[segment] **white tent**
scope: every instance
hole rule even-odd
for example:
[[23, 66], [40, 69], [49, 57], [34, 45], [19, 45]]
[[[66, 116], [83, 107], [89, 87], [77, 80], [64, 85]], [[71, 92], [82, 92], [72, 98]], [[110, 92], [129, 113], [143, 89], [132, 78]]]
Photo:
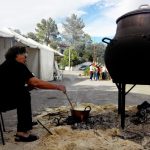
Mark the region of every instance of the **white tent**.
[[55, 69], [54, 56], [54, 55], [58, 55], [63, 56], [62, 54], [45, 45], [43, 45], [29, 38], [24, 37], [21, 35], [15, 32], [11, 29], [6, 28], [4, 29], [0, 29], [0, 63], [1, 63], [5, 60], [4, 56], [6, 52], [11, 46], [16, 45], [22, 45], [27, 47], [28, 51], [27, 65], [31, 72], [41, 79], [48, 81], [54, 80], [53, 79], [53, 74]]

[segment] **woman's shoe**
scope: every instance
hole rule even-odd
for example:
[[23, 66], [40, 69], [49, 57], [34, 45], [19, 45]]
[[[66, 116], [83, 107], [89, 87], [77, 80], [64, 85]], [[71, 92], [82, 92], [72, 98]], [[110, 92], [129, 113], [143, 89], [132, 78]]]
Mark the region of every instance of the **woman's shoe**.
[[31, 134], [30, 135], [26, 137], [18, 135], [14, 135], [16, 136], [15, 139], [16, 142], [30, 142], [38, 140], [39, 138], [37, 135]]
[[36, 121], [32, 121], [32, 126], [34, 126], [38, 124], [38, 122]]

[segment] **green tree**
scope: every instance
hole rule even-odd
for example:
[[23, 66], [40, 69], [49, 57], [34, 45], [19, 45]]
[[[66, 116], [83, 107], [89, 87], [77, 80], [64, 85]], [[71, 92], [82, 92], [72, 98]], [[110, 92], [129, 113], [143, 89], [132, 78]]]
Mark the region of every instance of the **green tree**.
[[56, 40], [57, 42], [58, 36], [59, 34], [57, 25], [53, 19], [51, 18], [47, 19], [49, 20], [43, 19], [42, 19], [40, 23], [37, 23], [37, 27], [35, 29], [37, 38], [39, 39], [40, 43], [45, 43], [47, 45], [51, 44], [50, 45], [52, 44], [50, 43], [55, 43]]
[[21, 31], [18, 29], [14, 29], [15, 32], [21, 35]]
[[105, 49], [105, 45], [102, 43], [94, 43], [93, 46], [93, 50], [92, 48], [93, 54], [92, 53], [93, 57], [93, 60], [95, 57], [95, 61], [100, 64], [104, 64], [104, 57]]
[[86, 34], [85, 33], [82, 39], [83, 46], [82, 44], [83, 47], [79, 50], [79, 55], [81, 58], [82, 62], [87, 61], [91, 61], [92, 55], [92, 41], [90, 35]]
[[74, 49], [77, 50], [78, 48], [77, 46], [81, 45], [81, 42], [83, 42], [84, 33], [83, 29], [85, 26], [82, 19], [77, 17], [77, 15], [73, 14], [72, 13], [71, 17], [67, 17], [64, 23], [63, 24], [64, 31], [62, 35], [63, 35], [63, 37], [66, 41], [66, 43], [70, 46], [74, 46]]
[[[62, 65], [60, 66], [65, 66], [63, 67], [68, 66], [69, 66], [69, 63], [71, 67], [72, 66], [73, 66], [77, 64], [78, 58], [77, 52], [73, 49], [69, 48], [71, 49], [66, 49], [64, 52], [64, 56], [61, 60], [60, 64]], [[69, 55], [70, 53], [70, 57]], [[69, 61], [70, 59], [70, 62]]]
[[91, 36], [85, 33], [84, 34], [83, 28], [85, 27], [84, 23], [82, 19], [77, 17], [77, 15], [73, 14], [72, 13], [71, 17], [67, 17], [65, 23], [63, 23], [64, 30], [63, 35], [62, 33], [64, 40], [65, 38], [66, 43], [68, 46], [72, 46], [74, 50], [76, 50], [78, 54], [78, 61], [76, 62], [81, 63], [87, 61], [92, 60], [92, 53], [93, 52], [89, 51], [89, 47], [91, 47], [92, 43]]
[[83, 39], [86, 47], [90, 46], [92, 44], [92, 40], [90, 35], [85, 33]]
[[27, 33], [27, 37], [28, 37], [38, 42], [39, 42], [39, 40], [36, 35], [36, 34], [32, 32], [28, 32], [30, 33]]
[[104, 64], [104, 55], [106, 47], [107, 46], [102, 43], [99, 43], [98, 45], [98, 49], [97, 54], [98, 60], [97, 61], [102, 64]]

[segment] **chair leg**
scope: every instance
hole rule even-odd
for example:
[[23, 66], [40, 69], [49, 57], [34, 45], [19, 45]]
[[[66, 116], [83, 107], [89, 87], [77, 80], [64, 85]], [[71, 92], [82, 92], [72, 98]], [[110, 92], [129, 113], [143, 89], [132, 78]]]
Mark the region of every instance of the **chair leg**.
[[[0, 120], [0, 127], [1, 137], [3, 145], [5, 145], [5, 143], [3, 134], [2, 123], [3, 125], [2, 120]], [[1, 114], [1, 113], [0, 112], [0, 114]]]
[[5, 131], [6, 133], [4, 122], [2, 114], [2, 111], [0, 114], [2, 125], [4, 133]]

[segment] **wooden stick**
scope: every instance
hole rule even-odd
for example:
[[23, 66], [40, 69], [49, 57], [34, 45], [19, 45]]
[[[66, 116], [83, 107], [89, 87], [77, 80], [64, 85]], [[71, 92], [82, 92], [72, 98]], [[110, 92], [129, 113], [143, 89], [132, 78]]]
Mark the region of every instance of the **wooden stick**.
[[69, 102], [73, 110], [74, 108], [66, 92], [65, 93], [65, 94], [67, 98], [67, 99]]
[[48, 131], [48, 133], [51, 133], [49, 134], [53, 135], [51, 131], [47, 128], [38, 120], [37, 119], [38, 124], [39, 122], [41, 126], [42, 124], [42, 127]]

